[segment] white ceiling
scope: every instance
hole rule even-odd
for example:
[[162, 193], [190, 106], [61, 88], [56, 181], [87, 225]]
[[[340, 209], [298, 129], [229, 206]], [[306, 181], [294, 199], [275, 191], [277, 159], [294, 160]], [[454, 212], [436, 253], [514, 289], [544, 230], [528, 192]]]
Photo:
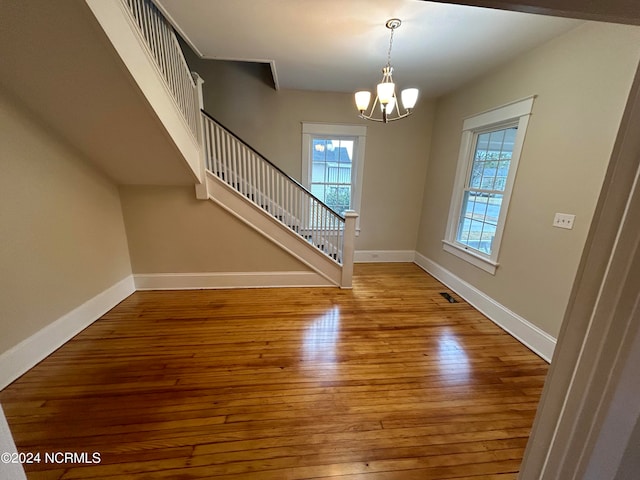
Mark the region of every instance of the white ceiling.
[[270, 62], [277, 88], [346, 92], [362, 89], [372, 89], [381, 77], [381, 69], [386, 62], [390, 31], [385, 27], [386, 20], [396, 17], [402, 20], [402, 26], [395, 31], [392, 55], [395, 81], [399, 88], [418, 86], [422, 96], [435, 97], [456, 87], [525, 51], [581, 24], [578, 20], [414, 0], [154, 0], [186, 40], [203, 58]]

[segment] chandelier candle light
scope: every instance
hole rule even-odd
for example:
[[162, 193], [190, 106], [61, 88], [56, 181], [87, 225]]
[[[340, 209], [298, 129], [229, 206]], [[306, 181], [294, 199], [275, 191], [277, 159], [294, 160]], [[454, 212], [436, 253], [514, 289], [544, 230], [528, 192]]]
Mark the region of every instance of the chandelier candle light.
[[[394, 31], [402, 24], [400, 19], [395, 18], [387, 21], [386, 26], [391, 32], [386, 66], [382, 69], [383, 75], [382, 81], [377, 86], [377, 95], [369, 112], [365, 113], [369, 105], [371, 97], [371, 92], [367, 91], [359, 91], [355, 93], [355, 102], [361, 118], [373, 121], [386, 123], [404, 118], [410, 115], [416, 103], [419, 93], [417, 88], [409, 88], [402, 90], [401, 94], [402, 106], [405, 111], [401, 114], [395, 91], [395, 85], [392, 77], [393, 69], [391, 66], [391, 52], [392, 48]], [[377, 116], [376, 105], [379, 105], [380, 117]]]

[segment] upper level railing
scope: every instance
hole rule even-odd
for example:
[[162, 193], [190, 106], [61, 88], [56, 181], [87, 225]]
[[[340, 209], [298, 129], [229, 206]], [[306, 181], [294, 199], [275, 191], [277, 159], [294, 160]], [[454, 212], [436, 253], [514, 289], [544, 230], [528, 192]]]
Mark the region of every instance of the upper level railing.
[[303, 238], [341, 265], [344, 259], [345, 218], [335, 212], [294, 179], [289, 176], [254, 149], [203, 111], [206, 165], [208, 170]]
[[199, 110], [197, 88], [184, 57], [173, 28], [154, 4], [149, 0], [121, 0], [145, 41], [145, 43], [165, 81], [178, 107], [195, 138], [198, 138], [199, 120]]

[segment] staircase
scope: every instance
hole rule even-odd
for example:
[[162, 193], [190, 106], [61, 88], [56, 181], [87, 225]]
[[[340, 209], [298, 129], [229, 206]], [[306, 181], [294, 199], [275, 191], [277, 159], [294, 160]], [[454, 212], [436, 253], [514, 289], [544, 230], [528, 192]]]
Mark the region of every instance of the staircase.
[[[350, 288], [352, 279], [356, 213], [348, 210], [343, 217], [335, 212], [294, 179], [202, 110], [202, 79], [189, 71], [173, 29], [151, 0], [85, 0], [166, 129], [191, 166], [196, 180], [196, 197], [214, 202], [256, 230], [333, 284], [345, 288]], [[149, 86], [149, 72], [142, 68], [139, 50], [143, 53], [161, 84], [164, 95], [160, 98], [157, 87]], [[184, 140], [189, 138], [198, 145], [197, 151], [181, 148], [181, 144], [190, 143]], [[167, 107], [166, 98], [171, 98], [171, 108]]]
[[[343, 218], [309, 192], [306, 188], [286, 174], [262, 155], [203, 111], [202, 116], [206, 157], [207, 181], [211, 199], [222, 204], [222, 198], [226, 199], [224, 206], [229, 206], [232, 201], [225, 193], [232, 192], [245, 203], [250, 202], [262, 215], [271, 217], [291, 235], [304, 242], [301, 246], [286, 246], [280, 240], [276, 242], [310, 267], [337, 285], [351, 286], [342, 278], [346, 270], [345, 265], [352, 264], [353, 246], [349, 247], [349, 239], [355, 237], [355, 212], [347, 212]], [[260, 231], [274, 241], [275, 231], [261, 227]], [[251, 214], [243, 207], [242, 214], [234, 208], [233, 213], [241, 219]], [[255, 219], [254, 228], [259, 220]]]

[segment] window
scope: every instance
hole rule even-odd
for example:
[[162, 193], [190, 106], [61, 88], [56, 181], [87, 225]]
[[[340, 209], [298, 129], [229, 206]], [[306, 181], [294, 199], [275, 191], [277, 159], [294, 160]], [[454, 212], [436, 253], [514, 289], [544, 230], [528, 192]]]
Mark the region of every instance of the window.
[[530, 97], [466, 119], [463, 126], [462, 139], [446, 235], [442, 245], [445, 250], [493, 274], [498, 266], [498, 254], [509, 202], [525, 133], [535, 97]]
[[337, 213], [343, 216], [346, 210], [360, 211], [361, 183], [364, 160], [364, 150], [366, 135], [366, 126], [338, 125], [303, 123], [303, 143], [302, 180], [304, 185], [317, 197]]
[[331, 138], [323, 138], [315, 136], [312, 138], [311, 153], [311, 170], [310, 191], [337, 213], [344, 216], [344, 211], [351, 209], [351, 190], [353, 147], [357, 140], [349, 137]]

